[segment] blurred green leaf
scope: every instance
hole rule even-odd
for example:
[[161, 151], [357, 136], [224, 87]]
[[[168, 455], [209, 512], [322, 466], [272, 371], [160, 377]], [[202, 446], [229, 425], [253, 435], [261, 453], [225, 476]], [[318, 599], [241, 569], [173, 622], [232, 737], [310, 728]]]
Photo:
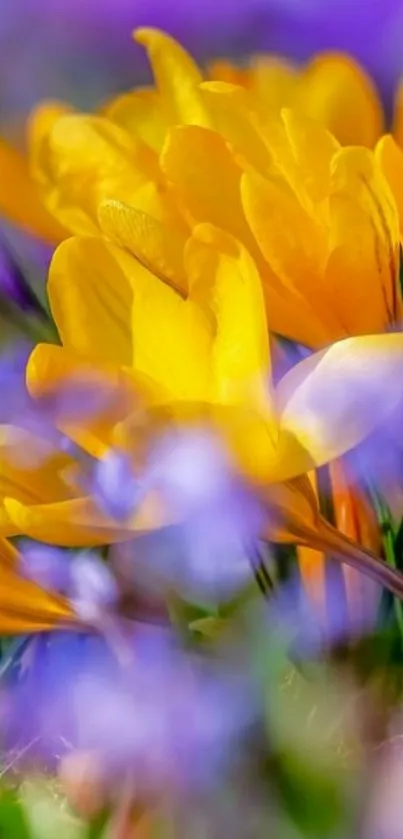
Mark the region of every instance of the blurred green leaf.
[[[65, 798], [61, 793], [56, 780], [49, 777], [34, 777], [26, 779], [20, 787], [19, 794], [30, 831], [27, 835], [32, 839], [84, 839], [85, 833], [85, 824], [73, 814], [68, 807]], [[10, 839], [14, 836], [10, 833]]]
[[17, 790], [3, 789], [0, 794], [0, 836], [5, 839], [32, 839], [31, 833], [29, 827], [24, 811], [24, 807]]
[[334, 836], [344, 825], [347, 813], [343, 787], [338, 783], [337, 777], [324, 773], [320, 773], [308, 763], [306, 755], [297, 756], [293, 754], [285, 754], [278, 762], [275, 774], [275, 784], [285, 809], [296, 825], [301, 831], [303, 836], [316, 837], [323, 839]]
[[84, 833], [82, 839], [104, 839], [102, 838], [108, 834], [106, 832], [108, 827], [109, 815], [107, 812], [103, 812], [88, 824]]

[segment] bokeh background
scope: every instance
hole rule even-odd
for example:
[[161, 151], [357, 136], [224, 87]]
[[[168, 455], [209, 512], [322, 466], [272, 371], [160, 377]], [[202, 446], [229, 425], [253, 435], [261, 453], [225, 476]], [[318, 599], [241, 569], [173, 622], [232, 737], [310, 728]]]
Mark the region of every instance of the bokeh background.
[[147, 79], [147, 69], [141, 49], [133, 44], [130, 34], [134, 27], [145, 24], [161, 27], [180, 39], [203, 62], [218, 56], [232, 56], [242, 61], [251, 51], [269, 50], [302, 61], [318, 50], [346, 50], [356, 56], [369, 70], [381, 88], [385, 100], [390, 106], [395, 82], [403, 72], [403, 0], [0, 0], [0, 117], [2, 132], [12, 137], [20, 134], [25, 116], [34, 103], [44, 97], [68, 98], [78, 106], [90, 107], [114, 92]]

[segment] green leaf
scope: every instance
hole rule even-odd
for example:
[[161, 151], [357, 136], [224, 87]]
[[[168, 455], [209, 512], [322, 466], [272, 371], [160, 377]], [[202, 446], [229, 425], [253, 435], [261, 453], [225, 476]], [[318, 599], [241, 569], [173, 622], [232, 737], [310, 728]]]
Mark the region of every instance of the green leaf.
[[106, 835], [106, 831], [108, 826], [109, 816], [110, 815], [108, 811], [104, 811], [90, 822], [86, 827], [86, 831], [81, 839], [102, 839]]
[[217, 639], [227, 624], [228, 623], [224, 619], [212, 617], [204, 617], [191, 622], [189, 626], [190, 630], [199, 634], [208, 639], [213, 641]]
[[23, 803], [20, 798], [18, 791], [14, 790], [4, 789], [0, 794], [0, 836], [6, 839], [31, 839], [31, 835], [27, 821], [25, 816]]

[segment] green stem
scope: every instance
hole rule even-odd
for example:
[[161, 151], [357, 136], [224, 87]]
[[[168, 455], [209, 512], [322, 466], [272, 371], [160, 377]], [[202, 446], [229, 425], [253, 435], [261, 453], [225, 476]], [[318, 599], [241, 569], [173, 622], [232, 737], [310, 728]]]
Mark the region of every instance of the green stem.
[[[379, 496], [376, 492], [372, 491], [371, 496], [382, 532], [382, 539], [386, 563], [391, 567], [396, 569], [397, 565], [395, 551], [395, 535], [392, 517], [389, 509], [386, 503]], [[393, 606], [396, 622], [397, 623], [403, 644], [403, 605], [401, 600], [393, 595]]]

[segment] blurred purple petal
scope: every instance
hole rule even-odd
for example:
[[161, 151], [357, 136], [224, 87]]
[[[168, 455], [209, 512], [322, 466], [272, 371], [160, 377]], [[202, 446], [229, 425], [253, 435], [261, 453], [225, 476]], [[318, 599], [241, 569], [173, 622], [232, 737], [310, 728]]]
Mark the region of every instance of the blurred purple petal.
[[202, 429], [190, 431], [184, 429], [175, 436], [166, 436], [153, 451], [149, 466], [149, 473], [146, 481], [158, 487], [173, 510], [181, 516], [187, 516], [200, 509], [212, 506], [227, 493], [232, 479], [231, 465], [228, 456], [219, 440], [206, 430]]
[[139, 793], [192, 790], [197, 786], [215, 785], [229, 769], [249, 723], [253, 720], [256, 710], [248, 680], [238, 672], [236, 666], [188, 655], [177, 648], [170, 633], [160, 630], [138, 628], [132, 640], [133, 657], [131, 667], [120, 667], [103, 640], [98, 637], [72, 635], [61, 633], [34, 639], [18, 647], [3, 674], [7, 727], [7, 746], [14, 754], [31, 744], [30, 754], [25, 753], [25, 763], [41, 756], [50, 766], [72, 748], [94, 751], [106, 771], [111, 784], [129, 772]]
[[70, 556], [68, 552], [62, 549], [28, 540], [23, 540], [19, 543], [20, 565], [22, 575], [34, 581], [43, 588], [53, 590], [62, 593], [67, 593], [70, 585]]
[[134, 512], [141, 494], [139, 482], [135, 475], [131, 461], [127, 454], [118, 450], [110, 450], [103, 457], [96, 461], [92, 474], [90, 488], [99, 507], [109, 516], [117, 520], [125, 520]]
[[235, 474], [226, 452], [219, 440], [206, 430], [189, 431], [184, 429], [175, 435], [164, 437], [154, 449], [142, 481], [143, 490], [158, 490], [177, 525], [136, 541], [132, 549], [133, 580], [149, 579], [152, 588], [163, 589], [173, 584], [183, 595], [216, 601], [230, 597], [251, 578], [250, 556], [262, 526], [262, 512], [257, 501], [239, 476]]
[[76, 611], [84, 621], [96, 620], [104, 609], [108, 610], [116, 603], [118, 596], [117, 585], [110, 571], [95, 553], [87, 551], [78, 554], [71, 563], [69, 594]]

